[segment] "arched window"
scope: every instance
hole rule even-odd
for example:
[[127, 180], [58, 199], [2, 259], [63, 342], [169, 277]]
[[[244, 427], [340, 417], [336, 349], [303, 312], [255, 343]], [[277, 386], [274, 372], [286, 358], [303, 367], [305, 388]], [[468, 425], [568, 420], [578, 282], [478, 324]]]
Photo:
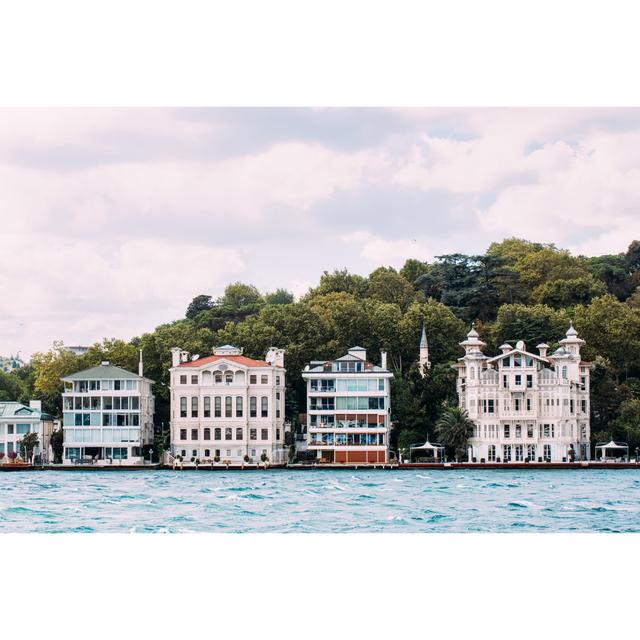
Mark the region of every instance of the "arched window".
[[218, 440], [217, 441], [221, 440], [221, 428], [215, 428], [214, 431], [214, 440]]
[[236, 399], [236, 417], [242, 417], [243, 415], [243, 397], [241, 396], [237, 396]]
[[231, 371], [225, 373], [225, 383], [229, 384], [234, 382], [233, 381], [234, 377], [233, 372], [229, 372]]
[[222, 372], [218, 371], [216, 371], [214, 375], [214, 382], [217, 383], [222, 383]]

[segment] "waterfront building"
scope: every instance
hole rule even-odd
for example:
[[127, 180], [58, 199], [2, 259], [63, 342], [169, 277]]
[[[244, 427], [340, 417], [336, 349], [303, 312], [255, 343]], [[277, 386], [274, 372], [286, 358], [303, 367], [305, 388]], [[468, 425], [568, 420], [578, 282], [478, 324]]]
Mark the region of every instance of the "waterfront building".
[[288, 450], [285, 445], [285, 381], [284, 350], [275, 348], [269, 350], [264, 360], [256, 360], [243, 355], [243, 350], [230, 345], [214, 348], [212, 355], [203, 357], [193, 356], [177, 347], [172, 349], [172, 366], [170, 370], [171, 452], [186, 459], [215, 460], [237, 464], [244, 463], [245, 457], [258, 463], [265, 454], [270, 463], [286, 463]]
[[50, 439], [53, 431], [53, 420], [52, 416], [42, 411], [41, 401], [31, 400], [29, 406], [16, 402], [0, 402], [0, 453], [4, 454], [2, 461], [6, 461], [6, 456], [14, 452], [20, 455], [20, 442], [25, 435], [34, 432], [38, 434], [38, 444], [33, 451], [33, 456], [48, 461]]
[[144, 460], [144, 447], [153, 443], [154, 432], [153, 421], [154, 410], [153, 381], [143, 376], [143, 363], [140, 359], [138, 375], [106, 361], [97, 366], [64, 377], [63, 409], [64, 463], [71, 464], [77, 460], [92, 458], [97, 464], [112, 464], [115, 460], [129, 464], [141, 464]]
[[506, 343], [500, 347], [501, 353], [493, 357], [486, 356], [481, 350], [486, 346], [473, 326], [462, 345], [466, 354], [453, 366], [457, 371], [457, 389], [460, 407], [464, 408], [475, 424], [473, 436], [469, 441], [469, 458], [478, 462], [514, 462], [535, 461], [557, 462], [590, 459], [590, 371], [592, 364], [581, 359], [580, 350], [585, 343], [571, 324], [564, 338], [559, 341], [559, 348], [548, 356], [549, 345], [543, 343], [536, 346], [538, 353], [528, 352], [524, 341], [518, 341], [514, 347]]
[[387, 354], [382, 351], [380, 367], [368, 362], [365, 348], [352, 347], [347, 354], [335, 360], [313, 361], [306, 366], [302, 376], [307, 385], [307, 442], [308, 450], [317, 452], [317, 459], [322, 462], [353, 463], [383, 463], [389, 461], [390, 401], [390, 381], [393, 375], [387, 368]]

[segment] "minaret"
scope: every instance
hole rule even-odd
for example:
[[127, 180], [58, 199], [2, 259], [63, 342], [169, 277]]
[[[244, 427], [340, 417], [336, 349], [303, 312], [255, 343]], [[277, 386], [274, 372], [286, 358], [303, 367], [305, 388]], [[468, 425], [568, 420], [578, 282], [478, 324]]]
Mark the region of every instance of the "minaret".
[[431, 368], [431, 363], [429, 359], [429, 351], [425, 328], [423, 323], [421, 339], [420, 341], [419, 358], [419, 365], [420, 373], [423, 378], [426, 376], [427, 370]]

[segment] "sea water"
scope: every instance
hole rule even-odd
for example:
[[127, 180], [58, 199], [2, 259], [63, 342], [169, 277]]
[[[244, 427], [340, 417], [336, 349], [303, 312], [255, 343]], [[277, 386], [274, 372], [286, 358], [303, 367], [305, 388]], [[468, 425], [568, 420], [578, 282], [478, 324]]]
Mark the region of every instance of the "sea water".
[[640, 532], [640, 470], [427, 470], [338, 470], [210, 472], [204, 471], [63, 471], [0, 473], [0, 532], [138, 532], [285, 533], [378, 532], [433, 533], [456, 532]]

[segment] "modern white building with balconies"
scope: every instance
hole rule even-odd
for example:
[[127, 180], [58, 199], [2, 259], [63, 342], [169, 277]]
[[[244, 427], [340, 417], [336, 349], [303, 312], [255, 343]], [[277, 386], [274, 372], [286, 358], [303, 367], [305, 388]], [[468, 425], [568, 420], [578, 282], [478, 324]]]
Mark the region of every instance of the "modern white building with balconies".
[[377, 366], [368, 361], [365, 349], [354, 346], [343, 356], [335, 360], [313, 361], [306, 367], [302, 375], [307, 385], [307, 439], [308, 449], [317, 452], [318, 461], [329, 463], [383, 463], [389, 461], [390, 401], [390, 381], [393, 375], [387, 368], [387, 353], [381, 353], [381, 365]]
[[285, 383], [284, 350], [271, 348], [264, 361], [245, 357], [241, 348], [226, 345], [214, 349], [213, 354], [205, 357], [193, 356], [177, 347], [172, 349], [172, 365], [170, 372], [171, 449], [174, 456], [179, 455], [188, 460], [192, 458], [240, 465], [247, 459], [257, 463], [265, 454], [271, 464], [286, 462], [288, 450], [285, 446]]
[[590, 370], [593, 364], [581, 360], [580, 350], [584, 343], [572, 324], [556, 351], [547, 356], [548, 344], [537, 344], [538, 353], [528, 352], [524, 341], [518, 341], [514, 348], [509, 344], [502, 344], [499, 355], [488, 357], [481, 351], [486, 345], [473, 327], [461, 344], [466, 354], [453, 366], [458, 372], [457, 389], [460, 407], [464, 408], [475, 424], [473, 436], [469, 441], [469, 458], [478, 462], [558, 462], [590, 459]]
[[108, 362], [64, 377], [63, 410], [64, 455], [63, 462], [67, 464], [90, 460], [99, 464], [139, 464], [144, 461], [143, 446], [153, 444], [154, 431], [153, 420], [154, 410], [153, 381], [143, 376], [142, 360], [140, 362], [138, 375]]

